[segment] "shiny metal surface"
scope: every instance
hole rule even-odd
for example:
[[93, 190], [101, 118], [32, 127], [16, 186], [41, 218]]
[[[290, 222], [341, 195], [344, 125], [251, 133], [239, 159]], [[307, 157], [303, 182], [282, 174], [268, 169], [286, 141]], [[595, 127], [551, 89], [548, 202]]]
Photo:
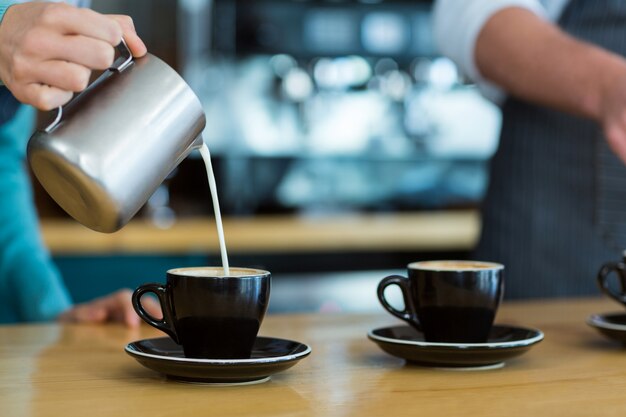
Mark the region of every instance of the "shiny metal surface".
[[183, 79], [171, 68], [157, 57], [149, 54], [119, 72], [109, 70], [63, 108], [61, 120], [49, 133], [42, 129], [35, 132], [29, 141], [28, 158], [34, 173], [45, 189], [64, 210], [83, 225], [100, 232], [114, 232], [124, 226], [137, 212], [171, 171], [194, 149], [202, 145], [201, 133], [206, 123], [201, 103]]

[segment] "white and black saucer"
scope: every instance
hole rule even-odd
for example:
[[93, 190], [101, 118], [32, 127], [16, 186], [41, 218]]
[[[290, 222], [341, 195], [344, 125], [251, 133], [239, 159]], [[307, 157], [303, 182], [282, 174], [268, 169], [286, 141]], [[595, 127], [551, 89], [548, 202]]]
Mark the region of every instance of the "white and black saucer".
[[626, 345], [626, 313], [620, 312], [622, 313], [616, 313], [594, 314], [588, 317], [587, 324], [597, 329], [601, 333], [609, 338], [620, 342]]
[[161, 337], [136, 341], [128, 344], [125, 348], [126, 352], [144, 366], [159, 373], [165, 374], [168, 378], [184, 382], [215, 384], [248, 384], [268, 381], [272, 375], [285, 370], [293, 366], [311, 353], [311, 348], [303, 343], [284, 339], [265, 337], [257, 337], [253, 349], [251, 357], [247, 359], [197, 359], [185, 357], [181, 346], [177, 344], [169, 337]]
[[483, 369], [490, 369], [502, 367], [505, 361], [524, 353], [544, 338], [544, 334], [540, 330], [503, 325], [494, 325], [486, 343], [441, 343], [427, 342], [421, 332], [408, 325], [391, 326], [371, 330], [367, 336], [386, 352], [414, 364], [431, 367], [458, 369], [462, 368]]

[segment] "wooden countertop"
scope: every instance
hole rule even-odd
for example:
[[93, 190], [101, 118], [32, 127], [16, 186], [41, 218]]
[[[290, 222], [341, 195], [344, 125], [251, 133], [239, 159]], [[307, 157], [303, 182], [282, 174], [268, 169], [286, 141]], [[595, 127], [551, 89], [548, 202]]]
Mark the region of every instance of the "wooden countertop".
[[[258, 252], [262, 253], [285, 252], [398, 250], [411, 251], [470, 250], [477, 240], [480, 226], [479, 215], [475, 210], [457, 211], [345, 215], [317, 217], [297, 216], [258, 216], [247, 218], [224, 218], [225, 239], [230, 253]], [[220, 253], [214, 220], [210, 218], [193, 219], [181, 219], [170, 229], [161, 229], [146, 221], [135, 220], [116, 233], [104, 234], [92, 231], [72, 220], [44, 220], [41, 225], [43, 238], [53, 254], [159, 253], [170, 254], [193, 253]]]
[[386, 313], [361, 315], [269, 315], [262, 326], [260, 334], [300, 341], [312, 346], [312, 354], [290, 369], [274, 376], [264, 384], [232, 387], [213, 387], [173, 382], [140, 365], [122, 351], [126, 343], [142, 338], [159, 336], [158, 332], [147, 325], [135, 331], [118, 326], [44, 325], [0, 326], [0, 415], [10, 417], [69, 417], [130, 415], [134, 417], [183, 416], [274, 416], [360, 416], [498, 417], [619, 416], [626, 414], [626, 353], [620, 345], [605, 338], [584, 322], [591, 313], [624, 310], [607, 299], [569, 300], [504, 303], [495, 321], [542, 329], [546, 338], [525, 354], [509, 361], [501, 369], [477, 371], [453, 371], [406, 365], [404, 360], [388, 355], [366, 338], [367, 330], [399, 322]]

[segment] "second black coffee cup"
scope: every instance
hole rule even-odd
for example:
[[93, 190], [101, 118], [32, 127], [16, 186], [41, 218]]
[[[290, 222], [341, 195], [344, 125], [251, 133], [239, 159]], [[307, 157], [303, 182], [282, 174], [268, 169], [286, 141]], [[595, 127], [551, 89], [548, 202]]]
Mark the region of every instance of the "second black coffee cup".
[[[397, 275], [388, 276], [379, 283], [377, 291], [379, 300], [385, 309], [395, 316], [407, 322], [423, 333], [426, 341], [442, 343], [483, 343], [487, 341], [495, 316], [503, 295], [503, 276], [504, 266], [496, 263], [472, 261], [425, 261], [408, 264], [408, 277]], [[390, 305], [385, 296], [385, 289], [391, 285], [396, 285], [401, 289], [404, 302], [404, 310], [399, 310]]]
[[[228, 275], [224, 275], [223, 269], [215, 267], [194, 267], [168, 270], [166, 285], [155, 283], [145, 284], [136, 289], [132, 297], [132, 304], [138, 315], [149, 324], [167, 333], [174, 341], [182, 346], [186, 357], [193, 358], [228, 359], [242, 359], [249, 358], [258, 332], [269, 303], [271, 274], [267, 271], [252, 269], [231, 267]], [[146, 312], [141, 303], [141, 297], [147, 293], [153, 293], [158, 297], [163, 313], [163, 319], [157, 319]]]

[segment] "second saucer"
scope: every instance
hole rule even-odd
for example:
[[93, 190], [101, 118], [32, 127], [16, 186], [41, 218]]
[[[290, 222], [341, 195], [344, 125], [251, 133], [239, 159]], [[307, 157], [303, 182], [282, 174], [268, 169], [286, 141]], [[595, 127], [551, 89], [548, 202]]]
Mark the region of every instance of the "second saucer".
[[425, 341], [423, 334], [409, 325], [376, 328], [368, 333], [368, 337], [377, 344], [386, 352], [415, 364], [432, 367], [455, 368], [481, 368], [486, 367], [493, 368], [502, 366], [505, 360], [521, 355], [543, 339], [544, 335], [540, 330], [502, 325], [493, 325], [487, 343], [437, 343]]

